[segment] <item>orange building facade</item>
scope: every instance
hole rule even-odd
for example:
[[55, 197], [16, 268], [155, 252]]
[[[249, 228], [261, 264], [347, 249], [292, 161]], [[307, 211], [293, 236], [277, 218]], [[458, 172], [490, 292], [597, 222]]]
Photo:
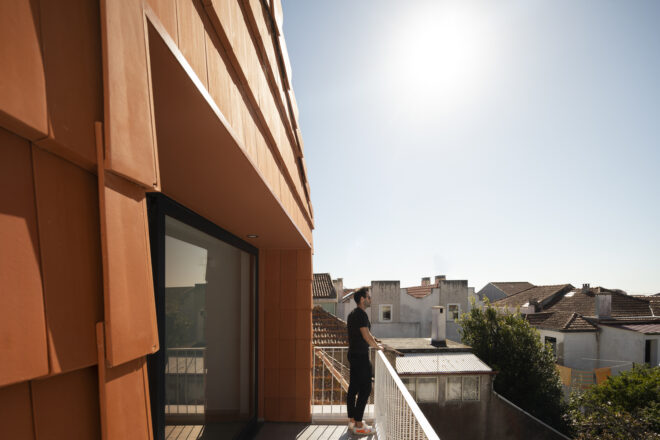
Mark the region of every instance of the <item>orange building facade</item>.
[[228, 437], [248, 433], [258, 421], [310, 421], [311, 388], [312, 231], [314, 224], [296, 101], [291, 85], [291, 69], [282, 32], [282, 9], [280, 0], [64, 0], [19, 0], [0, 4], [0, 438], [23, 439], [162, 439], [173, 425], [207, 426]]

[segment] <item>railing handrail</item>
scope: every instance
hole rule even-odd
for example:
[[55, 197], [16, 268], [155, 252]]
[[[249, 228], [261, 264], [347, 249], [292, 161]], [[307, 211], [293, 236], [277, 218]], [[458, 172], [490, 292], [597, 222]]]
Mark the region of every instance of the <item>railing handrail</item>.
[[[399, 377], [399, 376], [389, 362], [382, 351], [378, 350], [377, 355], [386, 369], [387, 373], [391, 376], [399, 391], [403, 396], [406, 403], [409, 407], [424, 433], [429, 440], [440, 440], [438, 435], [430, 424], [410, 393]], [[376, 414], [378, 414], [378, 410], [375, 410]], [[378, 402], [376, 398], [374, 402]]]

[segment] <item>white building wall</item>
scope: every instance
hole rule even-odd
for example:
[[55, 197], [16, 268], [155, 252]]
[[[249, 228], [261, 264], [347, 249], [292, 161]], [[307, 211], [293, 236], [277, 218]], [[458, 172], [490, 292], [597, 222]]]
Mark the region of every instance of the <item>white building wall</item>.
[[[612, 373], [614, 374], [631, 369], [633, 363], [644, 364], [645, 350], [645, 342], [647, 339], [657, 341], [654, 345], [660, 344], [660, 335], [646, 335], [637, 332], [604, 326], [601, 329], [601, 366], [612, 368]], [[658, 365], [657, 353], [654, 360], [655, 365]]]
[[400, 295], [401, 291], [400, 286], [400, 281], [372, 281], [371, 286], [371, 291], [372, 303], [370, 309], [366, 309], [372, 324], [379, 323], [379, 305], [386, 305], [387, 304], [392, 305], [392, 317], [391, 324], [398, 323], [400, 320]]

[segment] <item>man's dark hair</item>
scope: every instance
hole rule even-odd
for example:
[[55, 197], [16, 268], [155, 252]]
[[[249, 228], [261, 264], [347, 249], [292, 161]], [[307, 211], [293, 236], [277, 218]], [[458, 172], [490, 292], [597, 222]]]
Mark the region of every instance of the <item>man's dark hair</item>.
[[369, 288], [367, 287], [363, 287], [354, 292], [353, 297], [353, 298], [358, 305], [360, 304], [361, 298], [365, 298], [367, 295]]

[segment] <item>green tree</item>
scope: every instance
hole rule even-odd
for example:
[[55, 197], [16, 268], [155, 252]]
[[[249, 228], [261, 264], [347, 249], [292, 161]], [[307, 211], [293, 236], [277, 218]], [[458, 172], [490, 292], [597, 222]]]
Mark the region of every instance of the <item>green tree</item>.
[[483, 309], [474, 307], [460, 318], [462, 341], [473, 348], [473, 353], [486, 363], [498, 373], [494, 381], [494, 390], [515, 404], [541, 420], [561, 431], [568, 432], [565, 416], [566, 406], [562, 398], [562, 388], [559, 375], [554, 362], [554, 356], [549, 345], [545, 346], [541, 341], [538, 332], [518, 313], [502, 313], [487, 303]]
[[571, 397], [567, 419], [571, 425], [576, 439], [612, 440], [624, 438], [634, 440], [641, 440], [660, 439], [660, 367], [634, 366], [632, 370], [617, 375], [581, 394], [576, 394]]

